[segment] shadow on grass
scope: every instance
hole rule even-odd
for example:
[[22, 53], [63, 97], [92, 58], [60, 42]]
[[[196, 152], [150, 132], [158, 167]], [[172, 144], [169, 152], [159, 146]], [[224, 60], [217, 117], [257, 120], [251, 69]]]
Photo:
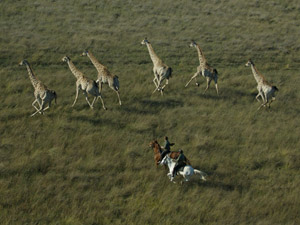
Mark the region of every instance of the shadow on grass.
[[140, 101], [140, 102], [143, 107], [149, 107], [149, 106], [155, 109], [158, 108], [163, 107], [172, 108], [181, 107], [185, 104], [182, 101], [171, 99], [156, 100], [146, 99], [148, 100], [144, 100]]
[[200, 93], [199, 97], [201, 97], [205, 99], [210, 99], [218, 101], [221, 100], [234, 100], [241, 97], [245, 97], [249, 99], [250, 102], [253, 99], [255, 99], [256, 93], [252, 93], [245, 91], [232, 88], [225, 88], [220, 91], [219, 95], [215, 94], [217, 93], [207, 92], [206, 94]]
[[169, 108], [183, 107], [184, 103], [182, 101], [176, 100], [152, 100], [148, 99], [146, 100], [142, 100], [137, 103], [139, 104], [133, 105], [129, 105], [123, 106], [122, 105], [121, 110], [127, 113], [132, 113], [144, 115], [150, 115], [155, 114], [160, 110], [164, 108], [166, 108], [171, 109]]
[[185, 190], [189, 190], [191, 187], [192, 189], [196, 186], [206, 188], [220, 189], [227, 192], [231, 192], [236, 190], [241, 193], [242, 191], [247, 190], [249, 189], [250, 185], [251, 184], [245, 185], [234, 183], [226, 183], [217, 178], [219, 177], [219, 175], [222, 177], [224, 175], [220, 174], [212, 173], [214, 174], [208, 173], [208, 176], [205, 178], [207, 179], [206, 181], [200, 180], [200, 177], [196, 175], [188, 182], [183, 182], [183, 186]]
[[206, 187], [213, 188], [222, 189], [222, 190], [230, 192], [235, 190], [238, 189], [239, 191], [243, 189], [240, 185], [226, 184], [219, 181], [208, 181], [202, 184], [202, 185]]
[[78, 115], [74, 116], [75, 115], [71, 116], [70, 117], [71, 120], [75, 120], [79, 122], [86, 122], [92, 124], [90, 125], [99, 126], [108, 126], [116, 128], [122, 128], [126, 126], [120, 122], [117, 123], [110, 120], [104, 119], [97, 117], [92, 117], [88, 115]]
[[199, 180], [194, 177], [191, 181], [187, 182], [183, 182], [182, 186], [184, 189], [186, 191], [190, 189], [192, 189], [196, 186], [205, 188], [209, 188], [220, 189], [224, 191], [231, 192], [235, 190], [237, 190], [240, 192], [244, 189], [241, 185], [227, 184], [220, 181], [209, 180], [209, 179], [206, 181]]
[[1, 115], [0, 117], [0, 121], [3, 122], [7, 122], [13, 120], [22, 119], [20, 118], [28, 117], [29, 119], [30, 115], [29, 113], [9, 113], [11, 114]]

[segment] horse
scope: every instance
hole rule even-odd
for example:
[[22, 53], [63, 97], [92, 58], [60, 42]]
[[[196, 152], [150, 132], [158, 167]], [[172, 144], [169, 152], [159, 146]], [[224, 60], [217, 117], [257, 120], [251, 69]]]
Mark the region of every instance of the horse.
[[[158, 140], [154, 140], [150, 142], [149, 146], [153, 148], [154, 154], [154, 159], [156, 167], [159, 165], [161, 160], [162, 160], [161, 157], [162, 150], [161, 147], [157, 141]], [[179, 154], [180, 154], [179, 151], [172, 151], [168, 154], [170, 158], [174, 159], [178, 158]], [[186, 160], [188, 165], [190, 165], [190, 162], [187, 158]]]
[[[200, 179], [201, 179], [206, 182], [206, 178], [204, 178], [208, 175], [206, 173], [199, 170], [195, 169], [189, 165], [187, 165], [183, 167], [176, 173], [178, 173], [183, 176], [184, 180], [185, 181], [187, 182], [193, 174], [197, 174], [200, 175]], [[161, 161], [160, 164], [168, 165], [169, 169], [169, 173], [166, 175], [169, 177], [170, 181], [176, 183], [172, 180], [174, 179], [172, 176], [172, 172], [176, 164], [167, 154]]]

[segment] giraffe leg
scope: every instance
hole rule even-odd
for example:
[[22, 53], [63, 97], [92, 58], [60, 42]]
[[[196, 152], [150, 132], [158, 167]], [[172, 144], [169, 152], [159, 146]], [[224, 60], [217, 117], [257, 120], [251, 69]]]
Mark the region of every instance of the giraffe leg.
[[[45, 106], [48, 102], [48, 106], [43, 109], [43, 111], [45, 111], [51, 107], [52, 101], [53, 99], [51, 99], [46, 101], [45, 102]], [[55, 100], [55, 104], [56, 102], [56, 97], [54, 100]]]
[[205, 94], [208, 89], [211, 82], [211, 79], [207, 78], [207, 86], [203, 94]]
[[42, 103], [41, 109], [39, 111], [43, 114], [44, 114], [44, 110], [46, 103], [47, 102], [43, 100]]
[[262, 103], [258, 109], [257, 110], [257, 111], [261, 109], [261, 107], [263, 107], [264, 106], [265, 108], [265, 103]]
[[270, 99], [269, 97], [267, 104], [268, 102], [268, 107], [270, 110], [270, 106], [273, 101], [273, 98], [275, 97], [271, 97]]
[[35, 105], [37, 102], [39, 106], [40, 106], [37, 99], [35, 99], [32, 104], [33, 107], [38, 111], [39, 110]]
[[267, 97], [266, 95], [263, 102], [257, 110], [258, 110], [262, 107], [266, 107], [269, 101], [268, 95]]
[[[190, 82], [194, 79], [196, 79], [196, 78], [199, 74], [199, 72], [196, 72], [192, 77], [187, 83], [185, 86], [186, 88], [188, 86]], [[197, 82], [196, 85], [198, 86], [200, 85], [197, 85]]]
[[198, 86], [201, 84], [198, 83], [197, 78], [196, 76], [195, 78], [195, 82], [196, 86], [200, 87]]
[[153, 81], [155, 82], [155, 86], [158, 88], [159, 88], [161, 80], [161, 76], [159, 74], [155, 73], [154, 74], [154, 80]]
[[153, 83], [155, 84], [155, 88], [156, 87], [152, 93], [153, 94], [158, 88], [158, 84], [156, 82], [157, 78], [156, 77], [153, 79]]
[[91, 105], [93, 106], [97, 98], [98, 97], [94, 97], [94, 98]]
[[270, 101], [269, 106], [270, 108], [271, 103], [277, 99], [274, 97], [272, 97]]
[[46, 104], [44, 101], [42, 101], [41, 108], [32, 114], [31, 117], [35, 116], [34, 115], [38, 113], [43, 114], [44, 114], [44, 108]]
[[259, 98], [259, 95], [261, 97], [262, 101], [263, 104], [265, 102], [265, 98], [264, 94], [262, 90], [259, 90], [259, 92], [257, 96], [256, 97], [257, 101], [260, 102], [262, 102], [257, 98]]
[[219, 95], [218, 86], [217, 82], [216, 84], [215, 82], [215, 86], [216, 90], [218, 96]]
[[93, 109], [93, 107], [89, 101], [88, 98], [88, 96], [85, 90], [83, 93], [85, 96], [85, 98], [91, 109]]
[[152, 93], [153, 95], [159, 88], [158, 86], [157, 89], [156, 87]]
[[37, 113], [38, 113], [42, 114], [39, 109], [34, 105], [36, 104], [37, 102], [39, 106], [41, 109], [41, 103], [40, 105], [39, 99], [35, 99], [33, 103], [32, 102], [32, 106], [37, 110], [31, 115], [31, 117], [35, 115]]
[[166, 79], [165, 85], [162, 87], [160, 88], [163, 89], [168, 85], [168, 79]]
[[[43, 109], [43, 112], [50, 108], [51, 106], [51, 100], [48, 104], [48, 106]], [[46, 106], [46, 101], [45, 104]]]
[[157, 89], [158, 87], [158, 85], [156, 81], [157, 80], [156, 76], [153, 80], [153, 81], [155, 85]]
[[119, 91], [116, 91], [119, 101], [119, 104], [122, 105], [120, 97]]
[[160, 91], [163, 96], [162, 89], [160, 86], [160, 82], [159, 81], [158, 85], [152, 93], [152, 94], [156, 92], [156, 91]]
[[[156, 92], [158, 89], [159, 91], [160, 86], [159, 88], [159, 84], [156, 84], [156, 82], [154, 82], [156, 86], [156, 87], [152, 93], [152, 94]], [[153, 81], [154, 81], [154, 80], [153, 79]]]
[[259, 93], [256, 95], [256, 99], [258, 102], [262, 102], [259, 100], [259, 96], [261, 96], [261, 93]]
[[45, 111], [50, 108], [48, 105], [47, 107], [42, 110]]
[[166, 81], [164, 85], [162, 86], [161, 86], [164, 79], [165, 78], [162, 78], [159, 83], [159, 85], [158, 92], [159, 90], [162, 96], [164, 95], [163, 92], [165, 87], [168, 83], [168, 79], [166, 79]]
[[[42, 103], [42, 110], [43, 112], [50, 108], [51, 106], [52, 99], [49, 98], [49, 95], [48, 98], [46, 96], [43, 100], [44, 104], [44, 107]], [[49, 104], [47, 105], [49, 106], [45, 107], [47, 103]]]
[[77, 102], [79, 90], [79, 87], [77, 87], [76, 90], [76, 94], [74, 102], [72, 106], [73, 108], [76, 102]]
[[101, 94], [96, 98], [100, 98], [102, 105], [104, 110], [108, 110], [107, 109], [104, 104], [104, 102], [102, 98]]
[[41, 113], [38, 109], [37, 111], [33, 113], [30, 117], [33, 117], [35, 114], [40, 113], [41, 115]]

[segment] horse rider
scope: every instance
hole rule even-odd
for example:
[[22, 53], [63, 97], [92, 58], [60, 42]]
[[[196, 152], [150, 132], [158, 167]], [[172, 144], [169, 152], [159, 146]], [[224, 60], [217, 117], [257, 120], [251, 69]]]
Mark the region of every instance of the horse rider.
[[174, 177], [178, 170], [182, 167], [183, 167], [187, 165], [187, 160], [184, 154], [183, 155], [183, 150], [180, 149], [179, 152], [180, 154], [176, 160], [176, 164], [173, 170], [172, 175], [172, 179], [174, 179]]
[[165, 136], [165, 143], [163, 148], [164, 150], [161, 154], [161, 160], [169, 153], [171, 152], [171, 146], [175, 145], [175, 143], [170, 143], [167, 136]]

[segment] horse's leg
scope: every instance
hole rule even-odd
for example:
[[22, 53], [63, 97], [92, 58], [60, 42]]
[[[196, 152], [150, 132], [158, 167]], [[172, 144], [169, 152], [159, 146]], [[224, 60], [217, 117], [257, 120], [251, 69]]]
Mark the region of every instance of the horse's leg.
[[159, 164], [156, 158], [155, 157], [155, 162], [156, 168], [158, 168], [158, 164]]

